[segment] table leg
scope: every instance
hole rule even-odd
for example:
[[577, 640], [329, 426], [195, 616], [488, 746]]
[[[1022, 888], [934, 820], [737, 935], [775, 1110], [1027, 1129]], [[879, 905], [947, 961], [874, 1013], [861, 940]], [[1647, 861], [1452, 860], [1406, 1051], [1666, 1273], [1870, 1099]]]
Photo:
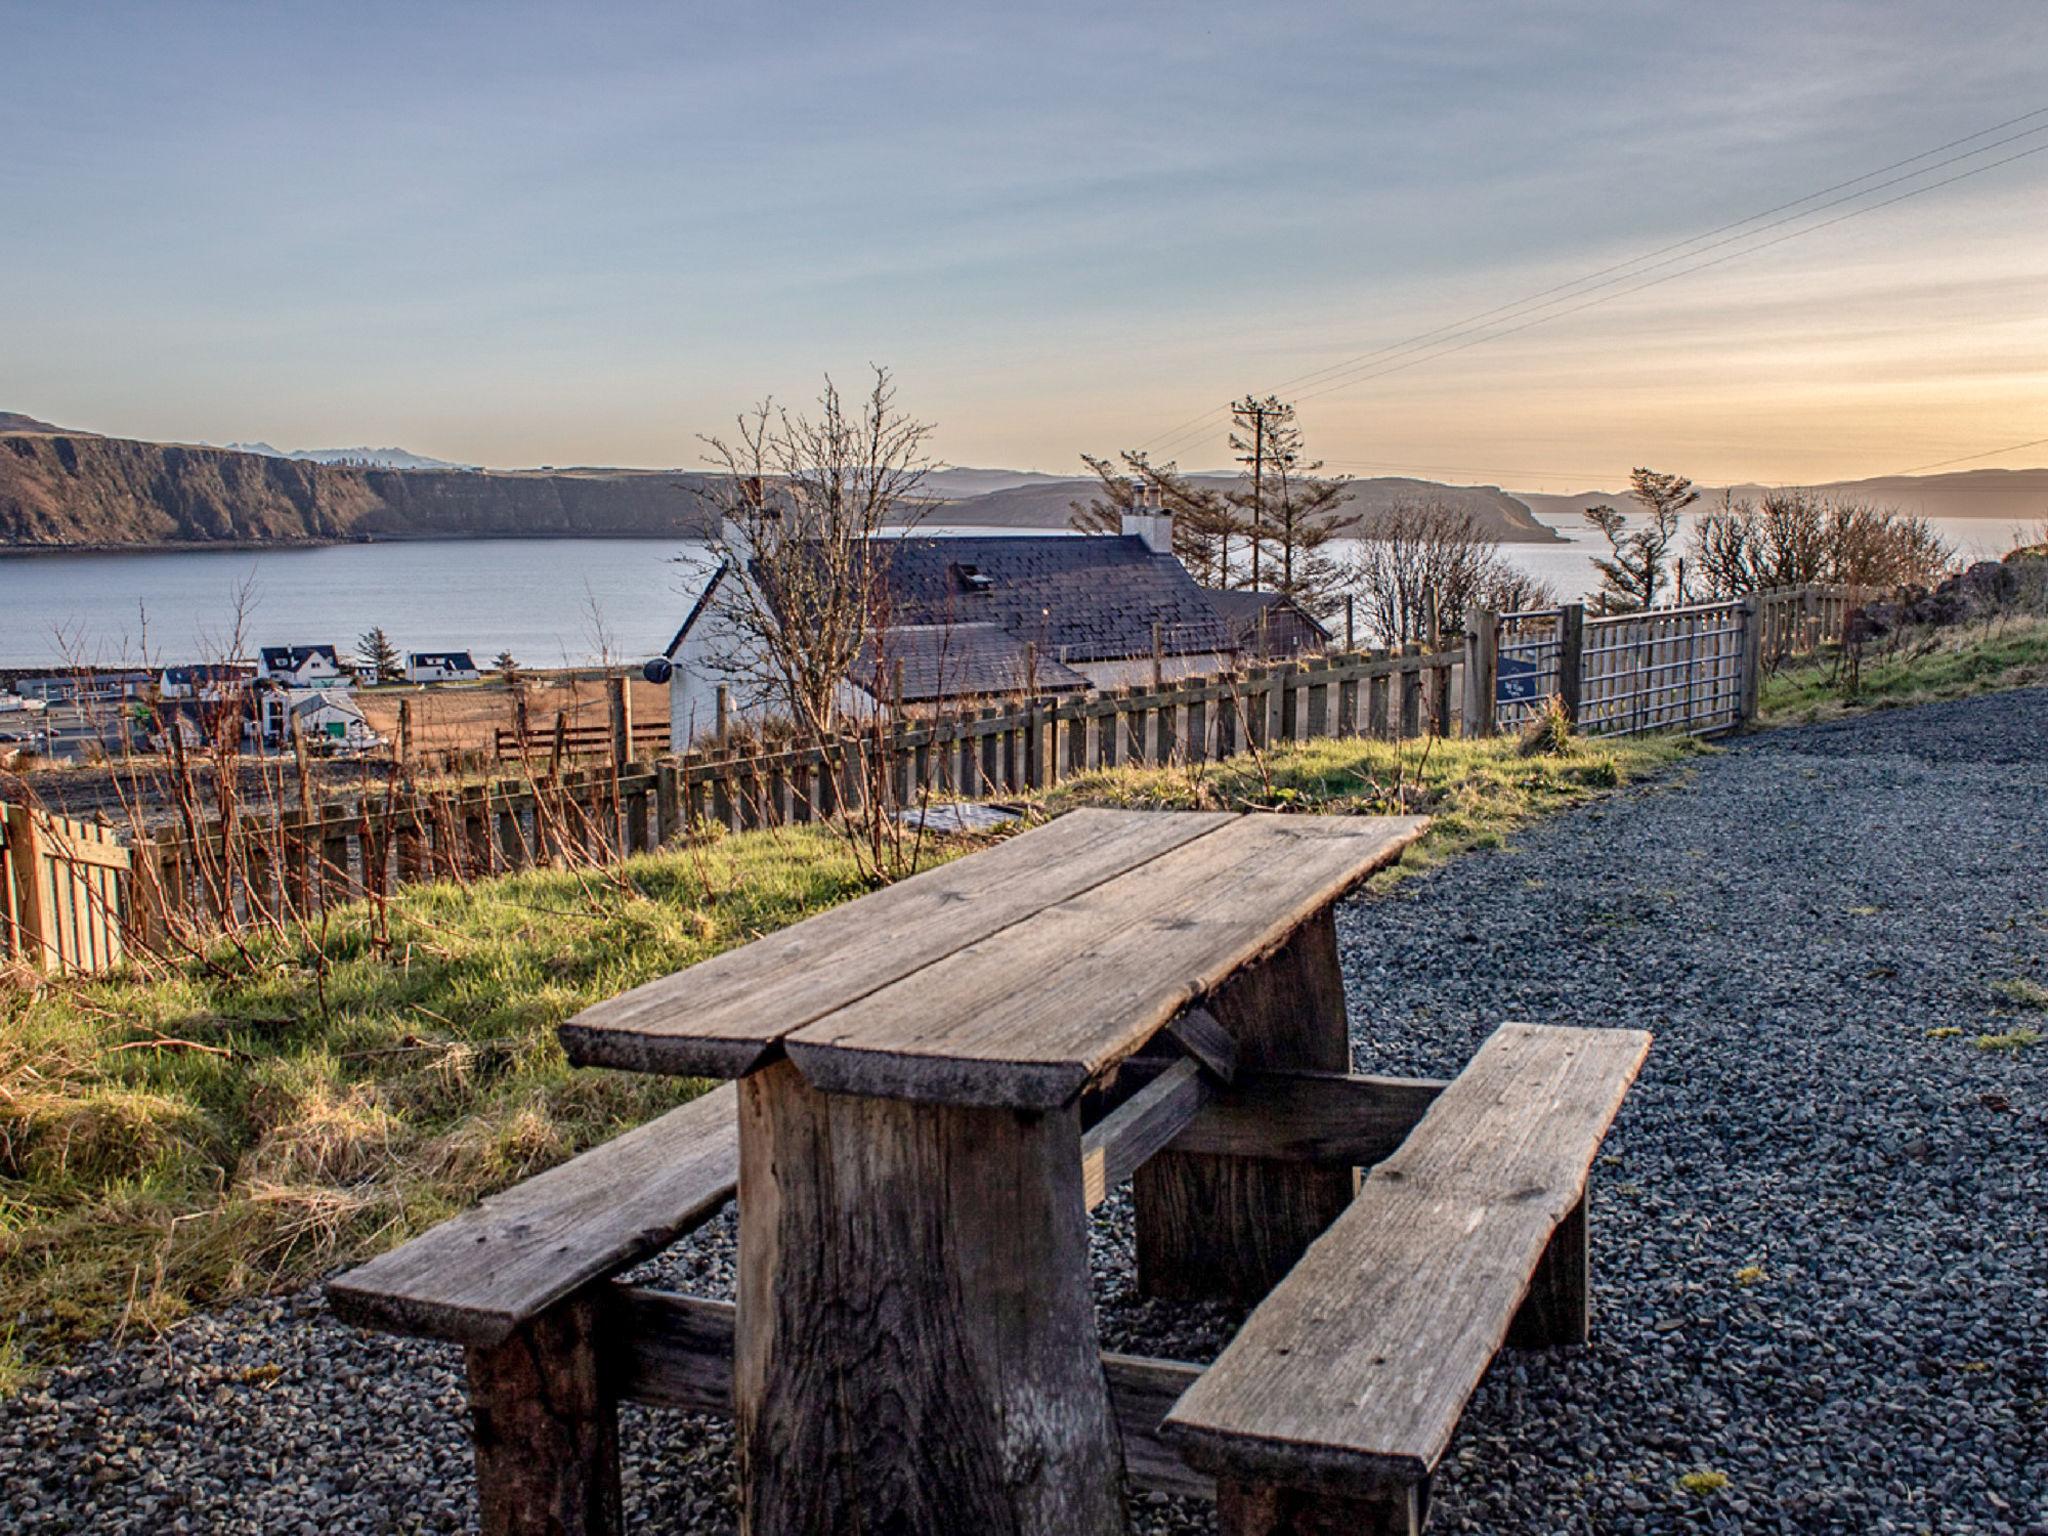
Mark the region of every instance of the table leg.
[[[1200, 1154], [1162, 1153], [1138, 1169], [1133, 1183], [1139, 1284], [1144, 1294], [1175, 1299], [1261, 1300], [1356, 1195], [1356, 1170], [1346, 1167]], [[1327, 909], [1302, 926], [1290, 942], [1267, 960], [1236, 975], [1207, 1003], [1213, 1015], [1233, 1034], [1239, 1069], [1286, 1069], [1349, 1072], [1352, 1057], [1333, 911]]]
[[1102, 1373], [1089, 1279], [1076, 1109], [1034, 1114], [821, 1094], [785, 1061], [743, 1079], [740, 1104], [740, 1277], [734, 1389], [745, 1530], [751, 1536], [956, 1529], [994, 1536], [1105, 1536], [1123, 1531], [1121, 1453]]

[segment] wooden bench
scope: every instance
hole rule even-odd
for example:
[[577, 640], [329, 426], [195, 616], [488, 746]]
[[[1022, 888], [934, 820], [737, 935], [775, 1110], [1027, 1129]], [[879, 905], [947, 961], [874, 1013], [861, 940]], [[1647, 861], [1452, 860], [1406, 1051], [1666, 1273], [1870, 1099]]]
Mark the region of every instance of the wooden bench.
[[1472, 1392], [1502, 1344], [1584, 1343], [1588, 1324], [1586, 1185], [1591, 1162], [1649, 1048], [1649, 1035], [1637, 1031], [1565, 1029], [1513, 1024], [1502, 1027], [1440, 1096], [1397, 1152], [1372, 1170], [1357, 1200], [1311, 1248], [1168, 1415], [1163, 1433], [1190, 1461], [1219, 1478], [1219, 1522], [1228, 1536], [1290, 1532], [1419, 1533], [1426, 1519], [1430, 1480]]
[[[1202, 1419], [1198, 1366], [1102, 1353], [1095, 1339], [1083, 1212], [1133, 1178], [1141, 1287], [1155, 1294], [1260, 1297], [1355, 1225], [1356, 1172], [1392, 1155], [1446, 1090], [1440, 1082], [1352, 1076], [1331, 904], [1420, 833], [1421, 822], [1081, 812], [588, 1010], [562, 1029], [573, 1058], [644, 1070], [737, 1075], [742, 1079], [517, 1187], [332, 1283], [336, 1313], [361, 1325], [454, 1340], [465, 1345], [486, 1536], [620, 1530], [616, 1405], [622, 1398], [734, 1416], [750, 1530], [958, 1529], [963, 1520], [1014, 1532], [1121, 1531], [1123, 1485], [1212, 1495], [1233, 1512], [1260, 1488], [1319, 1487], [1316, 1475], [1227, 1449], [1262, 1438], [1257, 1413]], [[741, 1221], [739, 1306], [625, 1285], [615, 1277], [738, 1198]]]

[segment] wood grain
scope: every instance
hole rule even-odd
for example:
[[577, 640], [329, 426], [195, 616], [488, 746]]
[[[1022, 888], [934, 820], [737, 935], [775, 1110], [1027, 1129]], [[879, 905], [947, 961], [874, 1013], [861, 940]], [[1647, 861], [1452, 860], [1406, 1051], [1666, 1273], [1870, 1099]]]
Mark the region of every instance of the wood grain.
[[470, 1347], [466, 1360], [482, 1534], [486, 1536], [614, 1536], [622, 1530], [616, 1404], [602, 1364], [599, 1309], [595, 1298], [580, 1296], [533, 1320], [496, 1345]]
[[744, 1527], [752, 1536], [954, 1530], [1035, 1536], [1106, 1536], [1123, 1531], [1122, 1472], [1095, 1328], [1082, 1200], [1078, 1114], [932, 1106], [818, 1092], [785, 1060], [751, 1074], [740, 1083], [741, 1217], [735, 1403]]
[[[612, 1283], [606, 1305], [609, 1333], [617, 1342], [615, 1367], [620, 1398], [723, 1418], [733, 1416], [734, 1305]], [[1199, 1497], [1214, 1497], [1214, 1480], [1191, 1468], [1158, 1438], [1158, 1427], [1168, 1411], [1199, 1375], [1201, 1367], [1181, 1362], [1103, 1352], [1101, 1364], [1122, 1444], [1126, 1474], [1133, 1489]]]
[[658, 1251], [720, 1210], [733, 1194], [738, 1170], [735, 1088], [729, 1083], [546, 1172], [535, 1176], [330, 1282], [326, 1295], [338, 1317], [360, 1326], [488, 1346], [503, 1341], [519, 1326], [586, 1285]]
[[783, 1036], [1055, 904], [1230, 823], [1228, 814], [1179, 814], [1081, 810], [985, 851], [930, 870], [586, 1009], [560, 1027], [563, 1045], [574, 1063], [645, 1071], [737, 1077], [773, 1056]]
[[[1119, 1063], [1191, 1003], [1204, 999], [1237, 972], [1285, 944], [1299, 926], [1400, 853], [1424, 830], [1425, 819], [1257, 815], [1241, 816], [1131, 871], [1048, 906], [989, 940], [967, 946], [788, 1035], [783, 1046], [813, 1085], [832, 1091], [951, 1103], [1046, 1108], [1064, 1104]], [[1288, 1062], [1339, 1069], [1349, 1062]]]
[[1434, 1470], [1467, 1401], [1507, 1333], [1546, 1247], [1584, 1192], [1588, 1167], [1649, 1047], [1649, 1035], [1638, 1031], [1569, 1029], [1510, 1024], [1496, 1031], [1396, 1153], [1374, 1169], [1354, 1205], [1310, 1250], [1170, 1415], [1163, 1431], [1192, 1463], [1231, 1481], [1353, 1494], [1376, 1483], [1414, 1484]]
[[1198, 1113], [1210, 1094], [1199, 1064], [1188, 1058], [1173, 1064], [1082, 1136], [1081, 1163], [1084, 1204], [1091, 1210], [1185, 1129]]

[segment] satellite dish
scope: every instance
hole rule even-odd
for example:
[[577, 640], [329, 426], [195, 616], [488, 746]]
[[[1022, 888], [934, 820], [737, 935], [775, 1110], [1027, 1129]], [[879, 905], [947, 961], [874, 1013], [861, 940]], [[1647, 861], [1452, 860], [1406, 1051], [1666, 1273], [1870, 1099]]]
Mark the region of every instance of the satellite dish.
[[668, 683], [672, 677], [673, 665], [667, 657], [656, 657], [648, 660], [643, 664], [642, 675], [648, 683], [658, 685]]

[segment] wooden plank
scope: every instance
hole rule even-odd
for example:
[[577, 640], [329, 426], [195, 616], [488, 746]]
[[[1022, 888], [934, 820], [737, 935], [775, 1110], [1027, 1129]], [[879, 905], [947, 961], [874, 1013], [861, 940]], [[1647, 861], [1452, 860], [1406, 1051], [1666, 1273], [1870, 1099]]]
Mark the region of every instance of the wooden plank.
[[[620, 1398], [720, 1418], [733, 1416], [734, 1304], [613, 1283], [609, 1286], [605, 1310], [609, 1336], [619, 1342], [615, 1365]], [[1099, 1357], [1123, 1448], [1126, 1472], [1134, 1488], [1183, 1496], [1214, 1497], [1214, 1481], [1191, 1468], [1158, 1438], [1158, 1426], [1176, 1401], [1198, 1377], [1202, 1368], [1182, 1362], [1105, 1352]]]
[[789, 1034], [783, 1045], [811, 1082], [830, 1091], [1029, 1108], [1063, 1105], [1140, 1046], [1185, 1007], [1204, 998], [1242, 967], [1283, 945], [1301, 923], [1393, 859], [1424, 830], [1425, 818], [1348, 818], [1257, 814], [1238, 817], [1130, 872], [1094, 885], [1013, 925], [998, 941], [960, 949]]
[[560, 1028], [563, 1045], [574, 1063], [647, 1071], [737, 1076], [773, 1057], [786, 1035], [1059, 902], [1148, 863], [1231, 822], [1226, 813], [1179, 816], [1082, 809], [982, 853], [920, 873], [890, 887], [582, 1011]]
[[576, 1298], [531, 1321], [501, 1344], [470, 1347], [466, 1360], [482, 1536], [615, 1536], [623, 1529], [615, 1396], [600, 1354], [602, 1337], [595, 1297]]
[[842, 1536], [881, 1531], [1001, 1531], [1010, 1536], [1120, 1536], [1124, 1528], [1122, 1471], [1093, 1315], [1075, 1108], [1033, 1115], [818, 1092], [785, 1060], [748, 1075], [740, 1086], [740, 1252], [734, 1399], [743, 1529], [753, 1536]]
[[1422, 1118], [1446, 1084], [1440, 1081], [1292, 1071], [1243, 1071], [1228, 1088], [1219, 1089], [1169, 1148], [1170, 1152], [1366, 1166], [1390, 1156]]
[[327, 1297], [337, 1316], [360, 1326], [491, 1346], [584, 1285], [648, 1256], [718, 1212], [731, 1197], [737, 1175], [736, 1090], [726, 1084], [651, 1122], [534, 1177], [330, 1282]]
[[1175, 1062], [1132, 1097], [1083, 1135], [1081, 1149], [1083, 1200], [1088, 1209], [1094, 1209], [1144, 1163], [1174, 1140], [1192, 1121], [1210, 1094], [1197, 1061], [1185, 1059]]
[[1163, 1432], [1196, 1466], [1236, 1480], [1350, 1492], [1378, 1483], [1413, 1484], [1433, 1471], [1471, 1394], [1504, 1339], [1551, 1237], [1583, 1195], [1592, 1158], [1650, 1047], [1647, 1033], [1508, 1024], [1492, 1036], [1396, 1153], [1373, 1170], [1354, 1205], [1314, 1245], [1169, 1416]]

